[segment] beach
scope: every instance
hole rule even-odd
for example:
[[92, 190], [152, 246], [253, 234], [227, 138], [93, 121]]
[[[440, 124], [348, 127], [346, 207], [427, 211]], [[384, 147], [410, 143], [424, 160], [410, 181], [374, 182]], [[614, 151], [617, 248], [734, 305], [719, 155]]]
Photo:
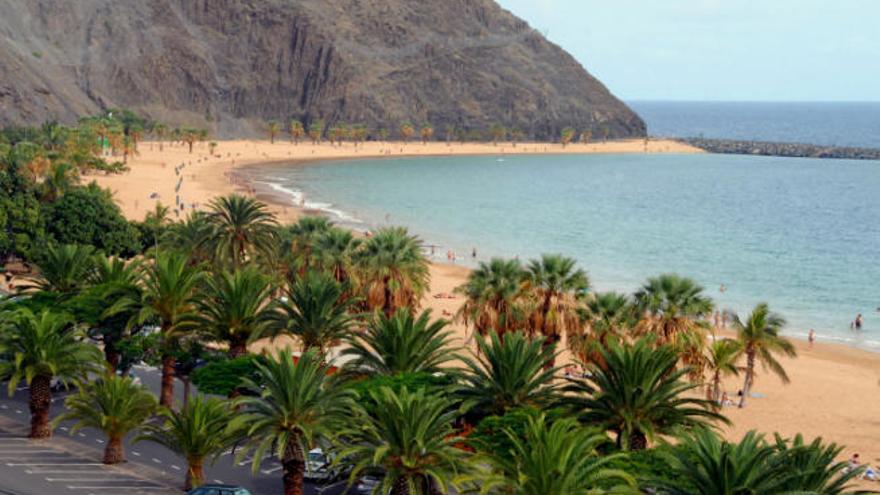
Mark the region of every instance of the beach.
[[[559, 153], [646, 153], [643, 140], [568, 145], [521, 143], [514, 147], [510, 144], [444, 143], [387, 143], [369, 142], [358, 146], [302, 143], [295, 145], [279, 138], [274, 145], [264, 141], [220, 141], [212, 157], [208, 155], [208, 144], [197, 144], [191, 155], [185, 146], [164, 144], [162, 152], [157, 143], [139, 143], [139, 155], [129, 160], [130, 172], [118, 175], [88, 175], [83, 181], [94, 180], [111, 191], [126, 217], [141, 221], [159, 200], [163, 205], [173, 206], [177, 194], [186, 205], [183, 212], [172, 213], [172, 218], [181, 218], [194, 206], [203, 210], [211, 198], [235, 191], [258, 195], [267, 201], [276, 200], [264, 191], [258, 191], [245, 181], [243, 169], [263, 163], [304, 163], [312, 161], [348, 158], [383, 158], [403, 156], [444, 156], [449, 155]], [[724, 431], [729, 438], [738, 439], [748, 430], [756, 429], [769, 435], [776, 432], [789, 436], [801, 431], [808, 440], [821, 435], [825, 440], [847, 445], [844, 456], [858, 452], [865, 463], [880, 464], [880, 369], [880, 355], [846, 346], [817, 342], [811, 349], [806, 342], [796, 341], [800, 357], [781, 360], [791, 379], [791, 384], [783, 385], [776, 376], [760, 370], [754, 390], [763, 397], [751, 399], [745, 409], [725, 408], [724, 412], [734, 424]], [[462, 299], [434, 298], [434, 294], [449, 293], [467, 278], [468, 268], [434, 263], [431, 267], [431, 290], [424, 302], [424, 307], [431, 308], [436, 316], [455, 313]], [[647, 153], [694, 153], [699, 151], [674, 141], [650, 140], [647, 146]], [[273, 203], [271, 207], [283, 222], [293, 221], [304, 213], [294, 206]], [[725, 388], [733, 397], [743, 385], [738, 378], [725, 381]], [[468, 336], [462, 325], [453, 325], [460, 342], [466, 343]], [[179, 177], [174, 169], [183, 164]]]

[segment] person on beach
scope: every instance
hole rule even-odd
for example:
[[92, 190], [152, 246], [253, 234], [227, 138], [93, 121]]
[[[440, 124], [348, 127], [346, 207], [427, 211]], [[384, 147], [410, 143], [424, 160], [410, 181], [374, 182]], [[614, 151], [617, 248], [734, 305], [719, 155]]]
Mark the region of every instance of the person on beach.
[[476, 259], [477, 257], [477, 251], [475, 247], [473, 248], [472, 249], [472, 258]]
[[861, 330], [863, 322], [861, 313], [858, 313], [853, 323], [855, 330]]
[[808, 335], [808, 339], [809, 347], [812, 348], [815, 340], [815, 333], [813, 329], [810, 329]]
[[721, 284], [719, 288], [719, 292], [722, 294], [724, 294], [726, 291], [726, 286], [723, 284]]

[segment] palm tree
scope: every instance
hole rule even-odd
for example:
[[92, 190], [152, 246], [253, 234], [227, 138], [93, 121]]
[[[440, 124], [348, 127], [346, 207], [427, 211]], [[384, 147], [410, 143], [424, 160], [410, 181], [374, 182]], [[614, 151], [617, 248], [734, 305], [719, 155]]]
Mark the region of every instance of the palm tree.
[[65, 161], [52, 163], [44, 176], [40, 189], [42, 190], [41, 199], [45, 202], [54, 202], [76, 186], [80, 181], [78, 170], [72, 163]]
[[72, 296], [86, 286], [94, 268], [93, 247], [82, 245], [60, 245], [56, 246], [49, 244], [41, 260], [36, 263], [38, 270], [38, 275], [30, 281], [28, 289], [57, 294], [62, 297]]
[[[593, 429], [580, 426], [573, 418], [560, 419], [549, 425], [545, 415], [527, 417], [524, 434], [519, 435], [510, 430], [504, 430], [512, 445], [511, 450], [486, 452], [494, 472], [483, 486], [482, 494], [495, 487], [499, 492], [521, 495], [586, 495], [599, 493], [637, 493], [635, 480], [625, 472], [613, 469], [609, 465], [617, 460], [620, 454], [600, 455], [599, 451], [608, 441], [607, 436]], [[614, 486], [607, 492], [603, 488]]]
[[560, 137], [560, 141], [564, 149], [567, 145], [573, 140], [576, 133], [575, 129], [570, 127], [562, 130]]
[[414, 130], [413, 125], [407, 122], [405, 122], [400, 125], [399, 131], [402, 139], [403, 139], [404, 143], [408, 142], [408, 141], [413, 134]]
[[164, 124], [158, 123], [153, 126], [153, 133], [159, 142], [159, 150], [163, 151], [164, 142], [169, 132], [169, 128]]
[[232, 359], [247, 354], [247, 344], [262, 334], [269, 320], [271, 312], [269, 301], [274, 289], [265, 277], [253, 267], [245, 267], [233, 273], [224, 272], [207, 279], [203, 289], [197, 297], [196, 312], [191, 323], [198, 332], [205, 334], [213, 340], [228, 343], [228, 356]]
[[738, 375], [740, 369], [736, 364], [742, 352], [742, 346], [740, 342], [730, 339], [720, 339], [712, 342], [707, 350], [706, 361], [708, 370], [711, 374], [712, 394], [712, 400], [717, 403], [721, 398], [721, 381], [725, 376]]
[[210, 204], [210, 211], [206, 218], [213, 231], [207, 242], [214, 253], [215, 261], [221, 260], [229, 262], [234, 269], [240, 267], [248, 260], [260, 255], [271, 259], [275, 249], [275, 231], [277, 223], [265, 204], [257, 200], [236, 194], [232, 194], [213, 200]]
[[676, 483], [658, 480], [657, 483], [662, 489], [661, 493], [672, 495], [702, 495], [706, 494], [723, 495], [787, 493], [805, 493], [799, 491], [787, 492], [783, 488], [788, 475], [785, 471], [786, 465], [773, 461], [774, 451], [761, 436], [752, 431], [748, 432], [738, 444], [723, 440], [714, 432], [706, 430], [698, 430], [694, 435], [686, 438], [668, 459], [669, 467], [675, 475]]
[[569, 346], [580, 358], [584, 362], [604, 366], [601, 351], [612, 343], [619, 343], [623, 341], [626, 331], [631, 328], [635, 321], [632, 302], [627, 295], [614, 292], [596, 293], [587, 300], [580, 312], [581, 318], [586, 325], [586, 331], [573, 337], [569, 342]]
[[338, 283], [345, 283], [349, 282], [354, 271], [354, 259], [357, 251], [361, 244], [360, 240], [355, 238], [350, 230], [335, 228], [330, 228], [317, 238], [314, 244], [314, 253], [317, 265], [323, 271], [330, 274]]
[[123, 301], [141, 298], [141, 261], [130, 261], [115, 257], [106, 257], [98, 253], [94, 258], [94, 269], [86, 283], [89, 286], [72, 299], [67, 309], [73, 313], [76, 320], [89, 326], [89, 337], [102, 343], [106, 365], [111, 373], [116, 373], [122, 359], [121, 344], [134, 333], [128, 324], [136, 310], [130, 306], [129, 310], [108, 315], [108, 309]]
[[273, 337], [284, 334], [297, 337], [305, 351], [315, 348], [323, 357], [333, 344], [349, 334], [359, 318], [351, 312], [356, 301], [344, 297], [345, 287], [326, 274], [315, 272], [308, 272], [305, 276], [297, 279], [286, 292], [286, 299], [277, 303], [275, 311], [270, 314], [266, 334]]
[[281, 125], [276, 121], [269, 121], [267, 124], [267, 131], [269, 135], [270, 139], [270, 144], [274, 144], [274, 140], [276, 136], [277, 136], [281, 129]]
[[366, 297], [365, 303], [369, 309], [382, 309], [387, 317], [391, 317], [400, 308], [406, 307], [414, 311], [420, 306], [420, 301], [428, 288], [429, 280], [428, 263], [421, 250], [421, 241], [415, 236], [410, 235], [405, 228], [398, 227], [380, 229], [364, 243], [363, 247], [357, 254], [356, 259], [359, 275], [359, 279]]
[[0, 377], [8, 379], [8, 392], [11, 397], [23, 379], [29, 388], [29, 407], [31, 415], [30, 439], [50, 438], [52, 432], [49, 421], [53, 379], [66, 386], [83, 379], [91, 372], [98, 372], [102, 354], [97, 348], [85, 342], [86, 336], [79, 328], [71, 327], [72, 321], [66, 316], [45, 310], [38, 315], [25, 308], [7, 315], [6, 321], [0, 320]]
[[783, 367], [773, 354], [780, 354], [790, 357], [796, 357], [796, 350], [792, 343], [779, 334], [786, 323], [783, 317], [770, 311], [767, 303], [760, 303], [753, 310], [744, 323], [735, 315], [733, 325], [737, 332], [739, 341], [742, 347], [742, 352], [746, 356], [745, 379], [739, 405], [740, 409], [745, 406], [746, 398], [749, 394], [754, 383], [756, 362], [760, 362], [764, 369], [768, 369], [778, 376], [785, 384], [790, 381]]
[[294, 119], [290, 121], [289, 126], [289, 130], [291, 138], [291, 141], [298, 145], [299, 140], [302, 138], [305, 132], [302, 122]]
[[514, 332], [506, 335], [503, 340], [494, 332], [487, 338], [477, 337], [478, 351], [476, 355], [460, 357], [466, 366], [463, 378], [463, 386], [459, 394], [466, 400], [471, 401], [473, 411], [479, 416], [504, 415], [510, 409], [527, 406], [542, 406], [551, 403], [556, 395], [556, 388], [552, 381], [557, 368], [546, 369], [545, 365], [554, 355], [554, 348], [544, 346], [541, 337], [531, 340], [521, 332]]
[[123, 440], [127, 434], [141, 427], [154, 413], [157, 407], [156, 399], [145, 387], [134, 383], [131, 378], [118, 376], [113, 374], [89, 383], [65, 399], [65, 407], [67, 411], [55, 419], [55, 424], [65, 420], [78, 420], [71, 430], [71, 434], [84, 427], [102, 430], [108, 437], [102, 463], [107, 464], [117, 464], [125, 461], [125, 454]]
[[[575, 334], [580, 327], [578, 304], [589, 288], [589, 281], [586, 272], [576, 267], [576, 260], [559, 255], [545, 255], [539, 260], [532, 260], [527, 267], [527, 278], [530, 290], [535, 298], [537, 303], [529, 319], [530, 330], [544, 337], [545, 346], [555, 346], [563, 333]], [[551, 359], [546, 365], [551, 368], [554, 363]]]
[[580, 136], [580, 142], [584, 144], [588, 144], [591, 141], [592, 137], [592, 130], [588, 129], [582, 132]]
[[490, 133], [493, 143], [493, 145], [497, 146], [498, 142], [504, 140], [504, 139], [508, 132], [506, 128], [499, 123], [497, 123], [492, 125], [490, 129]]
[[253, 467], [256, 472], [264, 455], [272, 452], [282, 461], [284, 495], [302, 495], [305, 466], [305, 452], [318, 441], [330, 437], [339, 427], [343, 418], [351, 411], [350, 391], [338, 386], [327, 376], [328, 368], [323, 362], [323, 357], [314, 351], [304, 352], [296, 362], [288, 348], [256, 364], [259, 380], [244, 379], [245, 389], [253, 396], [244, 396], [237, 401], [242, 410], [234, 423], [242, 426], [248, 440], [241, 455], [253, 449]]
[[318, 120], [309, 125], [308, 133], [309, 137], [313, 145], [317, 145], [320, 141], [324, 128], [324, 123], [322, 120]]
[[525, 325], [526, 315], [522, 302], [526, 274], [518, 260], [505, 260], [493, 257], [488, 263], [480, 262], [478, 268], [470, 273], [466, 283], [454, 290], [458, 293], [464, 295], [466, 300], [459, 310], [457, 317], [466, 325], [472, 325], [479, 335], [486, 335], [493, 331], [502, 336]]
[[639, 334], [655, 334], [658, 345], [670, 344], [676, 346], [680, 335], [690, 332], [704, 333], [704, 324], [700, 320], [711, 313], [713, 305], [711, 299], [703, 294], [703, 288], [690, 279], [673, 274], [664, 274], [650, 279], [635, 295], [637, 306], [643, 314], [642, 320], [639, 324], [637, 330]]
[[518, 142], [524, 140], [525, 134], [521, 129], [513, 128], [509, 133], [512, 146], [516, 147]]
[[189, 153], [192, 153], [194, 143], [200, 140], [200, 132], [196, 129], [191, 128], [187, 128], [179, 131], [180, 136], [180, 140], [188, 145]]
[[188, 254], [189, 263], [194, 266], [207, 262], [212, 258], [209, 248], [209, 240], [212, 233], [211, 225], [207, 220], [207, 214], [199, 211], [190, 213], [183, 221], [171, 224], [162, 237], [163, 243], [176, 251]]
[[340, 452], [340, 456], [353, 463], [351, 480], [364, 472], [381, 472], [383, 476], [380, 486], [374, 488], [374, 493], [388, 493], [392, 495], [430, 495], [450, 493], [450, 489], [458, 489], [456, 481], [471, 470], [468, 454], [456, 446], [462, 440], [454, 433], [453, 424], [461, 412], [450, 406], [450, 400], [442, 395], [429, 393], [424, 389], [410, 392], [405, 386], [398, 393], [385, 386], [371, 391], [368, 398], [358, 404], [348, 427], [342, 431], [340, 437], [345, 439], [347, 446]]
[[238, 416], [227, 400], [197, 396], [178, 412], [168, 409], [161, 409], [160, 416], [165, 420], [161, 423], [151, 423], [145, 427], [143, 433], [136, 438], [135, 442], [146, 441], [161, 445], [185, 458], [188, 464], [184, 489], [189, 490], [202, 484], [204, 480], [204, 461], [208, 458], [217, 458], [240, 438], [237, 425], [233, 424]]
[[187, 331], [187, 322], [192, 321], [195, 309], [195, 301], [197, 289], [203, 278], [204, 274], [188, 264], [186, 256], [180, 253], [171, 252], [160, 254], [155, 261], [143, 274], [143, 290], [140, 298], [121, 301], [108, 310], [108, 316], [124, 311], [136, 311], [129, 325], [140, 325], [154, 319], [159, 321], [161, 340], [162, 376], [161, 383], [160, 404], [165, 407], [171, 407], [173, 399], [174, 370], [175, 360], [173, 353], [179, 338]]
[[449, 322], [441, 319], [430, 321], [431, 313], [428, 309], [416, 317], [410, 311], [400, 310], [390, 318], [382, 314], [377, 314], [364, 332], [350, 335], [347, 339], [348, 347], [342, 351], [342, 356], [350, 358], [345, 368], [357, 374], [382, 375], [393, 375], [422, 372], [434, 374], [443, 371], [445, 364], [455, 359], [451, 347], [451, 332], [445, 330]]
[[847, 461], [838, 461], [843, 448], [833, 443], [823, 445], [822, 438], [817, 438], [808, 444], [804, 442], [802, 435], [798, 434], [791, 440], [784, 439], [776, 433], [774, 447], [778, 462], [784, 465], [783, 472], [788, 473], [788, 478], [779, 491], [787, 493], [816, 493], [826, 495], [858, 495], [872, 493], [866, 490], [851, 490], [849, 483], [862, 475], [863, 469], [850, 469]]
[[332, 223], [324, 217], [310, 216], [303, 216], [294, 224], [282, 228], [280, 233], [281, 241], [281, 255], [286, 258], [289, 265], [289, 275], [294, 274], [303, 275], [307, 272], [318, 268], [318, 253], [317, 244], [322, 237], [333, 229]]
[[640, 450], [646, 448], [656, 435], [672, 434], [682, 430], [704, 427], [715, 421], [727, 422], [726, 418], [714, 412], [711, 401], [692, 397], [689, 392], [699, 386], [685, 382], [681, 378], [688, 372], [687, 368], [675, 370], [678, 356], [670, 346], [651, 347], [644, 338], [633, 345], [612, 345], [602, 350], [603, 368], [594, 364], [589, 366], [590, 373], [584, 379], [569, 379], [569, 385], [564, 388], [568, 395], [565, 401], [578, 415], [579, 420], [584, 423], [598, 425], [603, 430], [615, 432], [617, 447], [627, 450]]
[[420, 133], [423, 144], [426, 144], [430, 140], [434, 133], [433, 127], [429, 124], [424, 124], [421, 128]]

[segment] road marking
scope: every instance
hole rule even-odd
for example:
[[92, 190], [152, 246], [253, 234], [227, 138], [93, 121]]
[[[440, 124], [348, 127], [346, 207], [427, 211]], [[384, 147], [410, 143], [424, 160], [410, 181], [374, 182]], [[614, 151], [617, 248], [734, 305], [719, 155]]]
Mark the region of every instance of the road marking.
[[1, 409], [7, 410], [8, 408], [8, 406], [4, 404], [2, 404], [1, 406], [0, 404], [0, 408], [3, 408]]
[[60, 429], [64, 431], [69, 431], [68, 427], [61, 426]]
[[175, 465], [171, 465], [171, 468], [175, 470], [181, 470], [181, 468], [179, 466]]
[[128, 489], [133, 490], [141, 490], [148, 488], [160, 488], [163, 486], [155, 484], [148, 485], [110, 486], [86, 486], [68, 485], [66, 489], [73, 490], [113, 490], [116, 494], [120, 490], [124, 490]]
[[132, 451], [132, 454], [136, 456], [141, 456], [141, 454], [140, 453], [136, 451]]
[[45, 469], [36, 468], [34, 469], [26, 469], [25, 472], [27, 474], [80, 474], [84, 475], [89, 474], [105, 474], [108, 472], [101, 470], [67, 470]]
[[219, 484], [224, 484], [223, 481], [222, 481], [218, 479], [214, 479], [213, 482]]
[[152, 458], [152, 460], [154, 463], [161, 464], [162, 462], [162, 461], [156, 458]]
[[269, 469], [260, 470], [264, 474], [270, 474], [276, 471], [283, 469], [283, 466], [280, 465]]
[[104, 442], [104, 441], [100, 439], [96, 439], [96, 442], [100, 444], [103, 444]]
[[80, 432], [81, 433], [76, 434], [80, 437], [84, 437], [86, 436], [85, 434]]
[[15, 409], [15, 411], [17, 414], [21, 414], [23, 412], [19, 409]]

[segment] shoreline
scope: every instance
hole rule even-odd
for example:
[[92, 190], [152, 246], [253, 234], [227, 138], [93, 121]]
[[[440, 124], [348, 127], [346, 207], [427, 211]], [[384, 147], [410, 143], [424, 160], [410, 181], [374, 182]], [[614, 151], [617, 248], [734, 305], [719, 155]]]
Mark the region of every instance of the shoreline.
[[[799, 358], [781, 360], [793, 383], [784, 386], [779, 379], [760, 369], [755, 389], [766, 397], [752, 400], [746, 409], [724, 408], [733, 425], [722, 430], [728, 438], [738, 439], [748, 430], [754, 429], [771, 434], [777, 431], [786, 436], [802, 432], [808, 440], [818, 436], [848, 446], [841, 456], [859, 452], [867, 463], [880, 464], [880, 421], [873, 416], [880, 408], [880, 354], [841, 343], [829, 343], [819, 339], [811, 349], [805, 340], [791, 337], [799, 352]], [[332, 147], [325, 144], [317, 146], [247, 141], [220, 141], [214, 156], [208, 157], [208, 145], [197, 145], [191, 156], [182, 145], [166, 146], [161, 154], [155, 144], [141, 143], [142, 154], [130, 160], [130, 171], [121, 175], [84, 177], [114, 191], [114, 197], [128, 218], [140, 221], [158, 200], [148, 198], [151, 193], [159, 194], [158, 201], [174, 204], [175, 165], [188, 162], [182, 173], [184, 180], [179, 191], [182, 201], [204, 208], [211, 198], [237, 191], [260, 196], [278, 216], [279, 222], [292, 222], [307, 212], [297, 206], [269, 196], [244, 180], [241, 171], [273, 164], [308, 164], [320, 161], [374, 158], [400, 158], [401, 154], [383, 155], [378, 153], [380, 146], [366, 144], [356, 151], [350, 146]], [[432, 310], [435, 317], [447, 317], [458, 309], [462, 299], [435, 299], [432, 295], [444, 292], [449, 293], [466, 279], [470, 269], [460, 265], [432, 261], [430, 265], [430, 291], [422, 302], [423, 308]], [[499, 154], [501, 147], [483, 146], [476, 150], [452, 144], [459, 154]], [[460, 323], [452, 323], [450, 328], [458, 344], [465, 344], [471, 335]], [[447, 148], [445, 143], [431, 143], [424, 149], [420, 143], [407, 145], [404, 149], [420, 148], [419, 152], [408, 156], [426, 156], [431, 148]], [[734, 394], [742, 385], [739, 378], [725, 380], [725, 389]], [[172, 219], [179, 219], [189, 212], [188, 207], [177, 217], [172, 213]], [[450, 153], [432, 153], [436, 156], [446, 156]], [[578, 152], [574, 145], [567, 152]]]

